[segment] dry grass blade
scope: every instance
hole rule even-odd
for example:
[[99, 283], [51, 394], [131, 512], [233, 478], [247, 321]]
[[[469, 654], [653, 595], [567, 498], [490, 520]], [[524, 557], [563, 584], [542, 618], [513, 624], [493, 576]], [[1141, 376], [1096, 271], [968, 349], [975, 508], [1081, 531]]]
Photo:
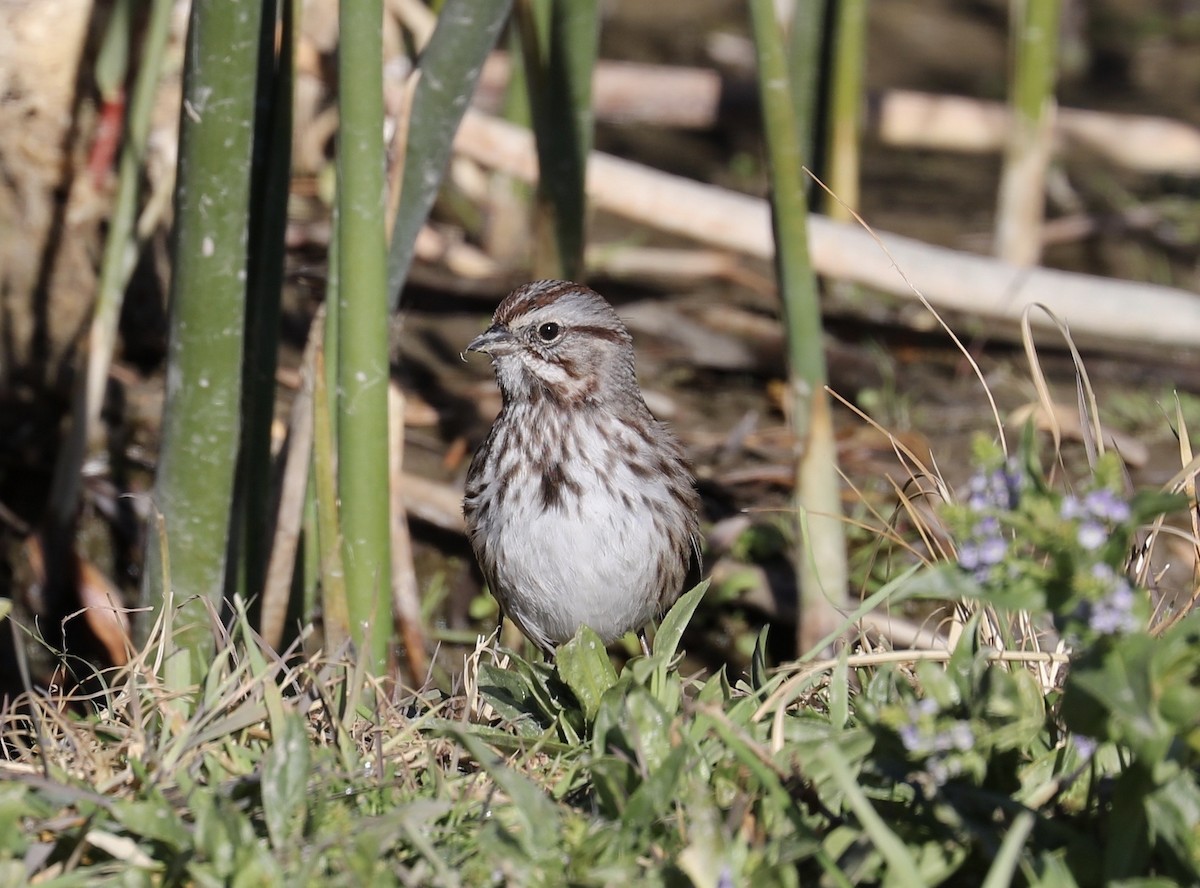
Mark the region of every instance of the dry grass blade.
[[312, 320], [302, 362], [302, 385], [293, 402], [287, 441], [284, 446], [283, 457], [285, 461], [275, 525], [275, 533], [262, 593], [261, 620], [261, 634], [273, 649], [278, 649], [282, 642], [304, 509], [303, 504], [307, 490], [313, 441], [313, 422], [314, 375], [316, 371], [316, 353], [321, 347], [325, 313], [322, 305]]
[[1105, 452], [1105, 436], [1100, 423], [1098, 403], [1084, 363], [1068, 327], [1049, 307], [1039, 302], [1026, 307], [1022, 314], [1021, 325], [1022, 341], [1035, 387], [1054, 441], [1056, 459], [1060, 458], [1062, 431], [1057, 418], [1057, 410], [1043, 371], [1034, 341], [1031, 323], [1031, 315], [1034, 310], [1041, 310], [1058, 329], [1070, 351], [1075, 369], [1079, 396], [1079, 407], [1082, 420], [1081, 427], [1089, 465], [1094, 467], [1098, 456]]
[[404, 647], [404, 652], [413, 682], [418, 685], [425, 679], [429, 669], [428, 644], [421, 611], [419, 585], [413, 562], [413, 547], [402, 495], [402, 471], [404, 447], [404, 394], [394, 382], [389, 387], [389, 407], [390, 427], [389, 442], [392, 531], [392, 602]]
[[882, 239], [857, 211], [841, 202], [840, 198], [818, 177], [805, 167], [805, 172], [834, 200], [845, 207], [856, 223], [867, 233], [890, 262], [892, 267], [921, 304], [931, 315], [947, 335], [971, 367], [979, 381], [989, 404], [997, 429], [999, 442], [1007, 456], [1008, 451], [1003, 422], [994, 398], [980, 367], [971, 352], [967, 349], [958, 336], [920, 289], [914, 285], [902, 267]]

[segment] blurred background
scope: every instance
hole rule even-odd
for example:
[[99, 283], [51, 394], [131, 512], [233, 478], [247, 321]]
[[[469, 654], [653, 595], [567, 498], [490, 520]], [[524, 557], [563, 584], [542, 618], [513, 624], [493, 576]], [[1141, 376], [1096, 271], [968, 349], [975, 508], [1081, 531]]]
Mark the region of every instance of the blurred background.
[[[35, 531], [49, 520], [75, 386], [84, 367], [114, 207], [125, 114], [150, 28], [148, 5], [78, 0], [0, 0], [0, 594], [77, 656], [112, 665], [125, 655], [127, 625], [69, 618], [92, 600], [137, 601], [163, 413], [172, 222], [188, 3], [174, 5], [137, 172], [138, 195], [112, 363], [106, 375], [98, 428], [83, 451], [69, 547], [45, 552]], [[779, 657], [790, 653], [796, 605], [791, 502], [795, 443], [787, 425], [786, 347], [769, 247], [756, 250], [715, 230], [707, 240], [688, 236], [670, 192], [656, 206], [624, 207], [641, 193], [617, 181], [597, 184], [588, 216], [584, 279], [614, 303], [634, 334], [646, 400], [684, 439], [700, 480], [713, 592], [695, 624], [691, 652], [711, 662], [746, 663], [761, 626], [773, 624]], [[1155, 297], [1197, 289], [1200, 223], [1200, 6], [1188, 0], [1063, 0], [1057, 46], [1057, 122], [1044, 179], [1045, 223], [1025, 231], [1040, 265], [1131, 283], [1122, 312], [1170, 332], [1178, 320]], [[464, 540], [459, 502], [467, 464], [500, 405], [487, 361], [460, 361], [460, 352], [510, 287], [538, 275], [527, 183], [488, 130], [464, 126], [390, 324], [392, 375], [403, 420], [403, 475], [423, 649], [470, 643], [496, 618]], [[979, 256], [995, 256], [1012, 74], [1013, 11], [1004, 0], [889, 0], [866, 5], [852, 192], [830, 184], [872, 229]], [[886, 539], [905, 532], [896, 493], [911, 477], [888, 438], [849, 407], [866, 414], [954, 485], [968, 477], [972, 436], [997, 433], [984, 386], [931, 313], [901, 283], [886, 292], [826, 271], [821, 304], [849, 541], [851, 589], [873, 592], [895, 567]], [[603, 2], [593, 97], [595, 150], [659, 171], [761, 199], [769, 189], [746, 4], [725, 0], [671, 3]], [[272, 448], [281, 454], [302, 380], [302, 355], [328, 284], [338, 125], [337, 6], [332, 0], [298, 3], [291, 154]], [[1180, 468], [1175, 412], [1200, 424], [1200, 358], [1173, 337], [1147, 338], [1116, 327], [1076, 337], [1100, 401], [1102, 425], [1139, 486], [1163, 484]], [[1016, 315], [970, 310], [971, 281], [962, 281], [963, 300], [945, 310], [1014, 435], [1027, 420], [1049, 429], [1048, 407], [1032, 383]], [[413, 0], [388, 0], [384, 28], [385, 133], [394, 170], [414, 57], [436, 22], [434, 11]], [[1038, 349], [1070, 460], [1084, 460], [1075, 366], [1062, 338], [1038, 334]], [[517, 120], [510, 85], [512, 36], [505, 33], [482, 71], [473, 108]], [[842, 147], [819, 127], [806, 162], [825, 181]], [[60, 589], [47, 580], [46, 559], [70, 559], [72, 580]], [[812, 209], [846, 218], [846, 209], [813, 186]], [[118, 8], [129, 17], [123, 56], [110, 43]], [[912, 614], [903, 632], [935, 631], [928, 614]], [[923, 268], [900, 267], [918, 286]], [[1191, 562], [1190, 545], [1167, 555]]]

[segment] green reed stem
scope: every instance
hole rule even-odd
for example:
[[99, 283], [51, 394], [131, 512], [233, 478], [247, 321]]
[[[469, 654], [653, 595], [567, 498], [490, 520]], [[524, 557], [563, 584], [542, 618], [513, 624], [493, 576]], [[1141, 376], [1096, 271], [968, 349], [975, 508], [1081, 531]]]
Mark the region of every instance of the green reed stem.
[[775, 262], [785, 317], [789, 370], [791, 418], [799, 449], [796, 478], [796, 503], [803, 537], [796, 555], [799, 596], [797, 640], [800, 654], [825, 635], [837, 620], [837, 608], [845, 601], [848, 574], [830, 403], [824, 388], [826, 376], [818, 289], [808, 250], [807, 209], [796, 120], [781, 32], [774, 15], [772, 0], [750, 0], [750, 14], [758, 61], [758, 76], [771, 181], [772, 211], [776, 248]]
[[183, 90], [170, 305], [167, 387], [162, 428], [162, 445], [153, 498], [163, 518], [171, 569], [169, 580], [164, 580], [158, 546], [149, 545], [143, 594], [155, 613], [164, 606], [167, 581], [172, 585], [177, 609], [173, 620], [177, 653], [166, 665], [168, 686], [177, 689], [190, 684], [208, 667], [214, 647], [209, 608], [220, 613], [240, 423], [241, 383], [255, 91], [262, 5], [258, 0], [197, 0], [191, 7]]
[[[271, 460], [271, 431], [275, 407], [280, 318], [291, 163], [292, 91], [294, 78], [295, 0], [273, 0], [264, 4], [258, 83], [258, 107], [252, 182], [251, 222], [246, 315], [246, 348], [243, 381], [243, 432], [239, 466], [239, 518], [242, 523], [240, 569], [236, 585], [243, 591], [256, 626], [272, 540], [270, 510], [272, 483]], [[277, 29], [280, 37], [279, 54], [275, 52]]]
[[1012, 0], [1013, 59], [1010, 92], [1011, 124], [999, 194], [996, 227], [996, 255], [1020, 265], [1034, 265], [1040, 260], [1046, 174], [1053, 147], [1052, 131], [1055, 112], [1054, 91], [1056, 78], [1061, 0]]
[[848, 222], [859, 205], [861, 120], [863, 112], [867, 0], [842, 0], [836, 4], [835, 41], [833, 46], [828, 159], [828, 184], [837, 199], [828, 202], [828, 216]]
[[345, 577], [351, 636], [373, 673], [381, 676], [386, 669], [391, 630], [387, 393], [389, 378], [388, 342], [387, 255], [385, 236], [385, 159], [383, 133], [382, 53], [383, 0], [357, 0], [339, 5], [340, 48], [338, 55], [340, 127], [338, 142], [338, 247], [340, 255], [338, 311], [337, 468]]

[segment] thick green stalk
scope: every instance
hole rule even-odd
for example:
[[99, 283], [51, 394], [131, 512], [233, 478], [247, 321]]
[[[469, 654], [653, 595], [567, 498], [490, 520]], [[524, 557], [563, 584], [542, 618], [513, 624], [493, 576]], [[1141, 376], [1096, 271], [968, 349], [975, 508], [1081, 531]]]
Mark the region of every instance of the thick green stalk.
[[[817, 135], [820, 130], [821, 112], [821, 93], [824, 53], [823, 48], [828, 10], [828, 0], [805, 0], [794, 4], [790, 26], [788, 48], [788, 65], [791, 93], [795, 112], [801, 156], [811, 169], [822, 175], [820, 159], [823, 155], [824, 147]], [[806, 195], [812, 191], [811, 183], [806, 183]]]
[[799, 598], [797, 643], [801, 654], [838, 625], [838, 607], [845, 603], [848, 576], [830, 403], [824, 388], [826, 377], [818, 290], [808, 251], [807, 210], [797, 129], [781, 32], [774, 16], [772, 0], [750, 0], [750, 13], [758, 60], [758, 75], [771, 182], [772, 214], [776, 247], [776, 266], [786, 324], [792, 421], [799, 448], [796, 479], [796, 501], [802, 534], [796, 557]]
[[339, 500], [351, 638], [375, 675], [386, 672], [391, 626], [387, 394], [389, 380], [388, 335], [387, 251], [385, 236], [385, 158], [383, 132], [382, 53], [383, 0], [356, 0], [339, 5], [340, 49], [338, 56], [340, 127], [338, 142], [338, 242], [340, 261], [338, 379], [337, 400]]
[[[211, 660], [213, 645], [209, 607], [220, 613], [238, 440], [254, 107], [262, 0], [196, 0], [191, 8], [183, 90], [169, 322], [168, 370], [160, 456], [153, 501], [163, 516], [175, 605], [175, 655], [166, 665], [168, 686], [178, 689], [194, 683]], [[163, 606], [165, 589], [158, 544], [150, 540], [143, 593], [155, 612]]]
[[1040, 260], [1046, 172], [1053, 148], [1054, 99], [1061, 0], [1012, 0], [1012, 28], [1014, 51], [1010, 95], [1011, 125], [999, 195], [996, 226], [996, 255], [1019, 265], [1034, 265]]
[[837, 13], [832, 63], [828, 161], [828, 184], [837, 199], [829, 202], [827, 210], [830, 217], [843, 221], [850, 220], [859, 203], [860, 135], [864, 88], [867, 0], [841, 0], [835, 6]]

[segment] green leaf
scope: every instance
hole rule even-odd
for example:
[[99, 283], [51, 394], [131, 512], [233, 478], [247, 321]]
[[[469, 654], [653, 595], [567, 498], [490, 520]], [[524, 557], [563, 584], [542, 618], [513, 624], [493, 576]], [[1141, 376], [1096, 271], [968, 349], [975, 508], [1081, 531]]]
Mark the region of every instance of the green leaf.
[[663, 706], [646, 688], [622, 681], [612, 687], [604, 696], [597, 714], [593, 731], [593, 747], [598, 753], [619, 750], [634, 760], [645, 774], [653, 773], [665, 760], [671, 749], [671, 720]]
[[1200, 799], [1200, 790], [1195, 773], [1183, 772], [1148, 795], [1145, 800], [1146, 818], [1151, 834], [1167, 845], [1182, 864], [1188, 868], [1188, 881], [1193, 884], [1200, 884]]
[[1128, 744], [1135, 754], [1147, 767], [1162, 760], [1174, 737], [1174, 732], [1159, 713], [1157, 707], [1157, 687], [1152, 677], [1151, 660], [1162, 641], [1143, 634], [1125, 636], [1112, 644], [1101, 643], [1087, 652], [1074, 664], [1065, 684], [1061, 712], [1066, 725], [1076, 732]]
[[1111, 797], [1109, 826], [1103, 850], [1104, 878], [1105, 884], [1110, 884], [1115, 880], [1138, 876], [1146, 873], [1149, 856], [1149, 841], [1146, 811], [1144, 802], [1152, 787], [1145, 770], [1141, 768], [1126, 769], [1117, 779]]
[[478, 683], [479, 693], [505, 721], [510, 722], [519, 733], [536, 736], [547, 726], [541, 708], [533, 690], [529, 677], [518, 671], [501, 669], [491, 664], [481, 663], [479, 668]]
[[673, 806], [678, 795], [677, 787], [691, 756], [692, 750], [682, 745], [674, 748], [660, 764], [650, 772], [649, 776], [630, 797], [621, 818], [622, 826], [631, 830], [641, 830], [663, 819]]
[[848, 664], [849, 646], [845, 646], [840, 651], [837, 662], [830, 676], [828, 688], [828, 696], [829, 718], [831, 725], [836, 729], [841, 729], [845, 727], [849, 718], [850, 704], [850, 696], [848, 674]]
[[597, 634], [587, 626], [583, 626], [570, 641], [560, 647], [556, 657], [556, 668], [559, 675], [570, 689], [583, 708], [586, 719], [589, 723], [594, 719], [604, 693], [617, 682], [617, 675], [604, 644]]
[[1025, 843], [1031, 833], [1036, 821], [1032, 811], [1021, 811], [1014, 820], [1011, 826], [1005, 835], [981, 888], [1006, 888], [1013, 883]]
[[751, 660], [750, 679], [751, 687], [760, 692], [768, 683], [770, 679], [767, 662], [766, 644], [770, 625], [762, 627], [757, 637]]
[[888, 863], [890, 885], [920, 887], [925, 884], [907, 846], [887, 825], [874, 808], [854, 777], [846, 760], [835, 745], [830, 745], [821, 750], [820, 754], [828, 766], [833, 780], [845, 796], [846, 803], [853, 811], [863, 829]]
[[305, 817], [310, 754], [308, 737], [304, 718], [295, 712], [288, 712], [275, 727], [274, 743], [263, 756], [262, 795], [264, 816], [272, 845], [278, 850], [284, 850], [301, 832]]
[[177, 813], [161, 796], [156, 795], [149, 799], [137, 801], [131, 800], [121, 800], [113, 803], [112, 814], [133, 836], [161, 842], [176, 850], [185, 849], [191, 842], [190, 832]]
[[705, 579], [691, 590], [683, 594], [663, 618], [655, 636], [652, 650], [655, 657], [667, 662], [674, 658], [686, 627], [709, 587], [709, 580]]
[[516, 816], [518, 829], [509, 833], [510, 837], [517, 842], [531, 859], [536, 859], [549, 851], [553, 853], [557, 843], [560, 824], [558, 809], [538, 785], [528, 778], [507, 766], [478, 739], [467, 732], [455, 731], [456, 739], [488, 773], [496, 784], [508, 797], [511, 810]]

